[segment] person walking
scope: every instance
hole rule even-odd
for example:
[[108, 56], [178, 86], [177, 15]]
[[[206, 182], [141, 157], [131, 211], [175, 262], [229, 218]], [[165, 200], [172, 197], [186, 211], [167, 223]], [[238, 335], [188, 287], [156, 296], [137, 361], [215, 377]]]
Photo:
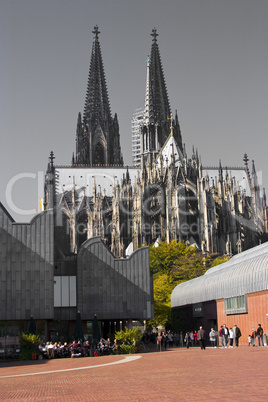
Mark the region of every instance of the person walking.
[[258, 327], [256, 332], [258, 340], [258, 345], [260, 348], [261, 344], [260, 344], [261, 342], [263, 347], [264, 346], [263, 337], [263, 327], [262, 329], [261, 324], [258, 324]]
[[206, 348], [206, 333], [202, 326], [200, 326], [200, 328], [198, 332], [198, 340], [200, 344], [201, 349], [205, 350]]

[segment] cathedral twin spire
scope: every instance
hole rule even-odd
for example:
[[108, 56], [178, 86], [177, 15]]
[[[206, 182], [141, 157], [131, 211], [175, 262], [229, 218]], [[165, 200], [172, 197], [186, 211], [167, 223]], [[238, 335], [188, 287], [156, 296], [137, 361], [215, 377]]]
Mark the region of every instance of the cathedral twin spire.
[[76, 156], [73, 160], [73, 164], [82, 164], [94, 166], [99, 165], [123, 165], [123, 159], [121, 153], [119, 129], [117, 114], [112, 118], [111, 113], [107, 87], [106, 82], [99, 39], [100, 32], [98, 26], [94, 26], [94, 36], [89, 71], [86, 96], [84, 109], [83, 120], [82, 120], [80, 112], [78, 116], [76, 138]]
[[182, 149], [182, 142], [180, 128], [176, 111], [175, 119], [170, 123], [171, 110], [165, 81], [157, 38], [158, 34], [155, 28], [151, 32], [152, 40], [151, 53], [147, 60], [147, 73], [145, 97], [145, 106], [143, 122], [141, 130], [141, 158], [143, 167], [147, 163], [151, 164], [153, 160], [165, 143], [170, 133], [170, 125], [173, 129], [173, 135], [181, 151]]

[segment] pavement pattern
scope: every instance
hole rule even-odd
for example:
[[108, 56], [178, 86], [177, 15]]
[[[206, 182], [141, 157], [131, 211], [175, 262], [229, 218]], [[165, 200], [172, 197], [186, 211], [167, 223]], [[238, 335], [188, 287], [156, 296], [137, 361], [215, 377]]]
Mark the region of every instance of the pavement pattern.
[[132, 355], [127, 355], [66, 359], [41, 360], [25, 362], [0, 362], [0, 401], [7, 401], [161, 401], [165, 400], [176, 401], [258, 401], [268, 400], [268, 347], [240, 347], [231, 349], [193, 348], [172, 348], [165, 351]]

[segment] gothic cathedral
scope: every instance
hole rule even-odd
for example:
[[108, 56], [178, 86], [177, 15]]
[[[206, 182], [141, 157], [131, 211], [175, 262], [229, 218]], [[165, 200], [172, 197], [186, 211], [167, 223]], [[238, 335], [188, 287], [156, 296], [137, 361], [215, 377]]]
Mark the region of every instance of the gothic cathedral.
[[157, 39], [158, 35], [156, 29], [152, 29], [152, 42], [150, 56], [147, 61], [147, 72], [144, 112], [139, 127], [140, 149], [140, 165], [131, 167], [124, 167], [120, 144], [119, 125], [117, 115], [111, 116], [110, 106], [99, 39], [99, 32], [97, 25], [93, 32], [94, 36], [83, 116], [78, 115], [76, 138], [76, 151], [72, 157], [72, 164], [65, 166], [54, 164], [54, 155], [51, 151], [45, 181], [44, 208], [54, 210], [55, 250], [55, 260], [59, 267], [63, 264], [72, 266], [81, 245], [88, 239], [99, 235], [116, 257], [125, 257], [140, 246], [166, 240], [184, 241], [197, 247], [204, 253], [235, 254], [259, 244], [262, 238], [267, 240], [267, 209], [265, 192], [261, 196], [254, 161], [250, 172], [248, 157], [244, 154], [244, 167], [238, 168], [222, 167], [221, 162], [217, 168], [203, 167], [196, 149], [189, 158], [183, 143], [177, 111], [172, 117]]

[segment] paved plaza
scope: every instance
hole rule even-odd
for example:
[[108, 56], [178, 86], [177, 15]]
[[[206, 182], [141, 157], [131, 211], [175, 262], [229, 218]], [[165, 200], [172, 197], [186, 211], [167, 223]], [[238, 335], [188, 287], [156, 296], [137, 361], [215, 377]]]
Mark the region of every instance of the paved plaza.
[[153, 401], [161, 401], [165, 400], [180, 401], [205, 401], [209, 400], [230, 401], [262, 401], [267, 400], [268, 390], [268, 347], [240, 347], [232, 349], [210, 349], [202, 350], [198, 348], [183, 349], [175, 348], [160, 352], [131, 355], [126, 355], [68, 359], [41, 360], [26, 362], [0, 362], [0, 401]]

